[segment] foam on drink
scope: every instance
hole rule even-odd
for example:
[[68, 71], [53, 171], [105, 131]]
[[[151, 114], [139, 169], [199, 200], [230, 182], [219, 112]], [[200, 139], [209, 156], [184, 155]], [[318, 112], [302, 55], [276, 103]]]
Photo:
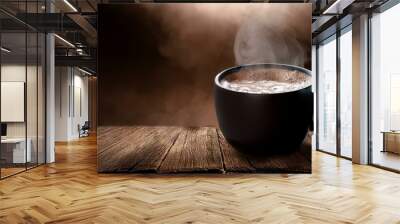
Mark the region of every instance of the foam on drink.
[[244, 68], [234, 73], [228, 75], [224, 77], [221, 81], [222, 87], [235, 91], [240, 92], [260, 94], [268, 94], [289, 92], [299, 90], [307, 87], [311, 85], [311, 77], [308, 75], [296, 70], [290, 70], [274, 68], [261, 68]]

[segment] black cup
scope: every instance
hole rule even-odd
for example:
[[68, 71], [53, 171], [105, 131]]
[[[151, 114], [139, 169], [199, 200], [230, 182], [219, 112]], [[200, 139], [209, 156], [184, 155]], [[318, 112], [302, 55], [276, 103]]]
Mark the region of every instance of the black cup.
[[292, 71], [294, 70], [299, 71], [311, 77], [311, 73], [309, 70], [296, 66], [281, 64], [251, 64], [234, 67], [224, 70], [215, 77], [214, 88], [215, 107], [220, 129], [228, 142], [240, 149], [244, 149], [248, 152], [275, 152], [292, 151], [299, 148], [307, 133], [309, 128], [312, 127], [313, 113], [313, 94], [310, 86], [294, 91], [267, 94], [265, 93], [252, 93], [240, 92], [226, 88], [221, 84], [221, 80], [232, 74], [236, 73], [244, 68], [249, 69], [274, 68]]

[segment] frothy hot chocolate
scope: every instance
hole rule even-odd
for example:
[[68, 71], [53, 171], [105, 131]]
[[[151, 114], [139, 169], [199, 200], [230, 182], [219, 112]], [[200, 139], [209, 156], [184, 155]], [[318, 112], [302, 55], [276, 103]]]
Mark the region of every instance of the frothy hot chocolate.
[[225, 88], [235, 91], [240, 92], [260, 94], [268, 94], [288, 92], [299, 90], [307, 87], [311, 85], [311, 77], [308, 75], [296, 70], [290, 70], [275, 68], [263, 68], [244, 68], [234, 73], [228, 75], [224, 77], [221, 81], [221, 85]]

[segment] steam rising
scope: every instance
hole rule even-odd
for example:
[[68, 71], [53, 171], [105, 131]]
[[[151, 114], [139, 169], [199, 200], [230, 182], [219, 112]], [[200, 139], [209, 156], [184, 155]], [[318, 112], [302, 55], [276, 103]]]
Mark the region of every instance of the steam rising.
[[304, 32], [309, 29], [298, 29], [307, 24], [301, 24], [307, 14], [300, 6], [298, 10], [290, 10], [290, 6], [283, 6], [279, 7], [271, 7], [267, 10], [254, 10], [244, 21], [240, 26], [235, 38], [234, 51], [236, 63], [240, 65], [244, 64], [261, 63], [275, 63], [295, 65], [304, 67], [307, 59], [307, 50], [303, 46], [310, 46], [304, 43], [304, 37], [308, 37]]

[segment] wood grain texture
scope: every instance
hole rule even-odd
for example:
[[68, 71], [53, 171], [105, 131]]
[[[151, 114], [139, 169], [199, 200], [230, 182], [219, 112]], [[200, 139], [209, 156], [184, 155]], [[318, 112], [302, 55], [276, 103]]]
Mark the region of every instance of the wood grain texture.
[[[155, 172], [158, 168], [171, 146], [172, 146], [181, 130], [180, 128], [170, 127], [144, 128], [145, 127], [124, 127], [115, 129], [115, 134], [113, 129], [105, 129], [101, 128], [98, 130], [100, 133], [100, 141], [98, 146], [101, 150], [98, 154], [98, 168], [99, 172]], [[105, 134], [103, 132], [109, 133], [109, 137]]]
[[311, 172], [311, 147], [310, 143], [311, 136], [308, 136], [300, 149], [294, 152], [275, 155], [259, 156], [253, 156], [241, 153], [227, 142], [220, 131], [212, 127], [191, 128], [175, 127], [162, 127], [136, 126], [126, 127], [115, 126], [111, 127], [99, 127], [98, 132], [98, 172], [149, 172], [170, 173], [193, 172], [273, 172], [296, 173], [307, 173]]
[[33, 223], [142, 223], [146, 224], [177, 223], [279, 223], [283, 224], [302, 223], [306, 224], [319, 223], [333, 224], [340, 223], [349, 223], [394, 224], [399, 223], [400, 217], [400, 175], [369, 166], [353, 164], [350, 161], [319, 152], [313, 151], [313, 174], [254, 174], [232, 173], [228, 175], [214, 174], [185, 174], [181, 175], [151, 174], [98, 174], [96, 168], [96, 137], [91, 137], [56, 145], [56, 163], [48, 164], [0, 181], [0, 224]]
[[224, 137], [220, 130], [218, 130], [218, 136], [220, 144], [221, 151], [223, 156], [224, 167], [227, 172], [255, 172], [256, 170], [249, 162], [246, 157], [245, 155], [244, 155], [229, 144]]
[[165, 159], [162, 163], [158, 171], [161, 173], [193, 172], [223, 172], [223, 165], [219, 146], [217, 133], [215, 128], [203, 127], [201, 128], [183, 128], [181, 133], [174, 145], [171, 148]]

